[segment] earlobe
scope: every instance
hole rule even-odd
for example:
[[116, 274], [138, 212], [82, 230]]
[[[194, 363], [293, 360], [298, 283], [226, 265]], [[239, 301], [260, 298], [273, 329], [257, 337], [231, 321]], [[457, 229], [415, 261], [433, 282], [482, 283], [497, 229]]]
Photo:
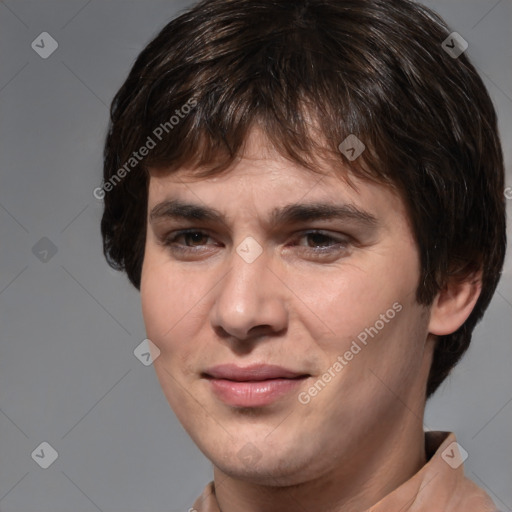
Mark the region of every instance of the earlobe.
[[439, 291], [432, 304], [429, 326], [429, 333], [436, 335], [447, 335], [453, 333], [464, 323], [471, 313], [480, 295], [482, 284], [482, 277], [481, 272], [472, 274], [463, 280], [455, 278], [449, 278], [443, 289]]

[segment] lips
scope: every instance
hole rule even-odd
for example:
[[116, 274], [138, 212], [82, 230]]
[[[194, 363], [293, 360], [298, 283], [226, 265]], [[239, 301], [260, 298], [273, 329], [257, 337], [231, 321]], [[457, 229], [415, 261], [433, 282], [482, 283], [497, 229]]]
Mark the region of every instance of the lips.
[[260, 381], [272, 379], [292, 379], [306, 375], [306, 374], [289, 370], [283, 367], [275, 365], [257, 364], [245, 367], [240, 367], [233, 364], [223, 364], [208, 369], [203, 373], [207, 376], [217, 379], [223, 379], [242, 382], [251, 381]]
[[259, 407], [270, 404], [297, 389], [309, 375], [274, 365], [258, 364], [242, 367], [232, 364], [225, 364], [209, 368], [201, 376], [209, 381], [211, 389], [220, 400], [229, 405], [236, 407]]

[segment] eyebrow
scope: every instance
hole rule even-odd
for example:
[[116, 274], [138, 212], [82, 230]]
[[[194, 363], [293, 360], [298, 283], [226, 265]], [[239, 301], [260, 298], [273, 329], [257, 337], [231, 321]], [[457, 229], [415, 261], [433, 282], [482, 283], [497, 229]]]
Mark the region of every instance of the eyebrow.
[[[350, 220], [369, 227], [375, 227], [378, 223], [377, 218], [370, 213], [359, 208], [352, 204], [336, 204], [320, 202], [312, 202], [310, 203], [294, 203], [274, 208], [270, 213], [268, 224], [273, 227], [282, 224], [295, 224], [318, 220]], [[201, 221], [226, 224], [226, 218], [222, 213], [214, 208], [197, 204], [186, 202], [176, 199], [170, 199], [157, 204], [150, 212], [149, 219], [151, 223], [163, 219], [170, 219], [190, 221]]]

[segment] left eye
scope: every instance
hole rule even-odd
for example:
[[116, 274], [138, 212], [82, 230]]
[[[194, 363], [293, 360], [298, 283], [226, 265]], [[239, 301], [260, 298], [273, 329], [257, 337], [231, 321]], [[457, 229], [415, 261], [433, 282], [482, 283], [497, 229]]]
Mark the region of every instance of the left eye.
[[[337, 240], [334, 238], [321, 232], [311, 231], [312, 232], [303, 233], [300, 238], [308, 238], [308, 236], [310, 240], [321, 240], [316, 244], [313, 245], [317, 246], [323, 245], [321, 241], [325, 242], [344, 243], [340, 240]], [[323, 246], [327, 248], [332, 247], [332, 243], [327, 246]]]

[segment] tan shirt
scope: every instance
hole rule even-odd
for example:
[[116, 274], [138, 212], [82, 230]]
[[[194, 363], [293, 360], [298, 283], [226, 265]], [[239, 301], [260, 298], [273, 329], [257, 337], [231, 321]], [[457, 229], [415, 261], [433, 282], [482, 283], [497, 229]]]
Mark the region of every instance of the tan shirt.
[[[369, 512], [498, 512], [496, 507], [486, 492], [465, 476], [462, 462], [463, 454], [455, 444], [456, 440], [454, 433], [435, 431], [425, 432], [425, 441], [427, 462], [421, 470], [369, 509]], [[192, 510], [199, 512], [221, 512], [215, 494], [214, 482], [210, 482], [195, 502]]]

